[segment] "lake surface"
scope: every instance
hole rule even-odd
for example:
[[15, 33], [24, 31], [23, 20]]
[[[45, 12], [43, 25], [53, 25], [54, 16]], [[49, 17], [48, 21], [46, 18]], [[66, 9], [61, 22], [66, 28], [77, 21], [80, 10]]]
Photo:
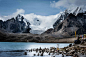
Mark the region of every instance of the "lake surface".
[[[0, 57], [53, 57], [53, 55], [49, 55], [47, 53], [44, 53], [44, 56], [33, 56], [33, 54], [38, 54], [36, 52], [29, 52], [29, 51], [27, 51], [27, 55], [24, 55], [24, 53], [26, 49], [36, 49], [36, 48], [40, 48], [41, 47], [41, 48], [50, 48], [50, 47], [57, 47], [57, 44], [59, 45], [59, 48], [62, 48], [68, 46], [70, 43], [34, 43], [34, 42], [0, 42]], [[62, 57], [61, 53], [60, 55], [56, 55], [56, 57]], [[71, 57], [71, 56], [66, 56], [66, 57]], [[18, 50], [20, 50], [19, 52]], [[17, 51], [18, 51], [18, 52]]]

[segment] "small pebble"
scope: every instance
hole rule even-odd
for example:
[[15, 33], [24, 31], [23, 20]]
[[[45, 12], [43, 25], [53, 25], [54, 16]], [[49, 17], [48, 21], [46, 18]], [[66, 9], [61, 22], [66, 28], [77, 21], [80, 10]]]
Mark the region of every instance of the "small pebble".
[[27, 52], [24, 52], [24, 55], [27, 55]]
[[33, 55], [36, 56], [36, 54]]

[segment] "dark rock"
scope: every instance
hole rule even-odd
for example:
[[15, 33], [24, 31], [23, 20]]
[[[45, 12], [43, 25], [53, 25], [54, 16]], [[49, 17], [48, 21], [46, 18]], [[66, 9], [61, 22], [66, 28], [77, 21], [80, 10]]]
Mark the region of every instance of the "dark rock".
[[30, 53], [30, 50], [29, 51]]
[[78, 39], [73, 42], [76, 44], [80, 44], [82, 42], [79, 40], [79, 36]]
[[55, 57], [54, 55], [53, 57]]
[[36, 54], [33, 55], [36, 56]]
[[69, 44], [69, 47], [73, 46], [71, 45], [73, 44]]
[[36, 56], [39, 56], [39, 52], [38, 55]]
[[76, 54], [74, 54], [73, 57], [80, 57]]
[[41, 46], [39, 50], [42, 50]]
[[40, 56], [43, 56], [43, 54], [42, 52]]
[[24, 55], [27, 55], [27, 52], [24, 52]]
[[32, 53], [32, 48], [31, 51]]
[[50, 56], [50, 51], [49, 54]]
[[64, 54], [62, 54], [62, 57], [64, 57]]
[[80, 44], [82, 42], [79, 40], [75, 40], [74, 43], [76, 44]]
[[39, 50], [39, 54], [40, 53], [43, 51]]

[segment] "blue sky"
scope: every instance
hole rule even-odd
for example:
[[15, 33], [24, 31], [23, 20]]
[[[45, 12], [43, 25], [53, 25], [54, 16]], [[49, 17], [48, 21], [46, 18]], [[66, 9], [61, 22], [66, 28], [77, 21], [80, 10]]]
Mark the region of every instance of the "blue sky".
[[32, 13], [39, 15], [47, 16], [50, 15], [54, 15], [58, 13], [62, 10], [64, 10], [64, 8], [62, 9], [55, 8], [50, 6], [50, 2], [56, 1], [56, 2], [59, 0], [0, 0], [0, 15], [4, 16], [4, 15], [8, 16], [6, 15], [10, 15], [15, 12], [16, 12], [17, 9], [21, 9], [25, 10], [25, 14], [29, 14]]
[[26, 12], [23, 14], [28, 14], [33, 13], [37, 15], [47, 16], [50, 15], [54, 15], [61, 12], [62, 11], [63, 11], [70, 7], [71, 9], [71, 7], [80, 6], [86, 6], [86, 0], [0, 0], [0, 16], [5, 16], [13, 14], [15, 12], [16, 12], [17, 9], [22, 9]]

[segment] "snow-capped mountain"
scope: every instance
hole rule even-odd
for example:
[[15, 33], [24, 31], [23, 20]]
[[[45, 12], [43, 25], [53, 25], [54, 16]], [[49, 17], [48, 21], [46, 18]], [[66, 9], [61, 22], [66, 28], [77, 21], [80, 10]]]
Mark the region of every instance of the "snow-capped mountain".
[[64, 12], [60, 14], [60, 16], [54, 24], [53, 27], [54, 25], [54, 29], [50, 30], [48, 30], [43, 34], [47, 34], [45, 33], [49, 31], [48, 35], [50, 33], [51, 36], [58, 37], [59, 38], [70, 37], [74, 35], [75, 35], [75, 30], [77, 35], [86, 34], [86, 11], [83, 11], [83, 8], [78, 7], [74, 10], [69, 10], [69, 9], [64, 11]]
[[70, 14], [71, 13], [75, 15], [76, 17], [78, 13], [85, 13], [86, 9], [85, 9], [82, 7], [78, 7], [74, 8], [70, 8], [64, 11]]
[[86, 9], [85, 11], [84, 9], [80, 7], [75, 7], [77, 8], [70, 8], [66, 10], [63, 12], [61, 12], [59, 18], [57, 18], [57, 20], [53, 25], [54, 28], [65, 19], [67, 18], [70, 13], [71, 13], [76, 16], [77, 16], [78, 13], [85, 13]]
[[[69, 16], [70, 12], [71, 13], [76, 16], [79, 14], [77, 13], [83, 13], [86, 11], [82, 9], [84, 8], [77, 7], [75, 8], [70, 9], [72, 8], [70, 8], [64, 11], [65, 12], [60, 12], [60, 13], [55, 15], [45, 16], [37, 15], [33, 13], [29, 14], [24, 14], [18, 15], [15, 17], [8, 20], [5, 18], [7, 18], [8, 17], [4, 16], [4, 20], [6, 19], [6, 20], [7, 21], [3, 21], [3, 25], [0, 26], [8, 31], [12, 31], [11, 32], [17, 29], [19, 31], [20, 32], [24, 32], [24, 31], [28, 32], [28, 31], [31, 27], [31, 31], [29, 32], [33, 33], [40, 34], [44, 32], [45, 31], [50, 28], [54, 28]], [[16, 29], [14, 29], [12, 28], [13, 26], [14, 28], [14, 23], [16, 28]], [[3, 20], [3, 17], [0, 17], [0, 20]], [[11, 29], [10, 26], [7, 26], [11, 24], [12, 24], [11, 26], [12, 26]]]
[[8, 32], [18, 33], [23, 32], [29, 32], [30, 30], [30, 24], [24, 17], [19, 14], [14, 18], [14, 17], [5, 21], [0, 20], [0, 28], [4, 29]]

